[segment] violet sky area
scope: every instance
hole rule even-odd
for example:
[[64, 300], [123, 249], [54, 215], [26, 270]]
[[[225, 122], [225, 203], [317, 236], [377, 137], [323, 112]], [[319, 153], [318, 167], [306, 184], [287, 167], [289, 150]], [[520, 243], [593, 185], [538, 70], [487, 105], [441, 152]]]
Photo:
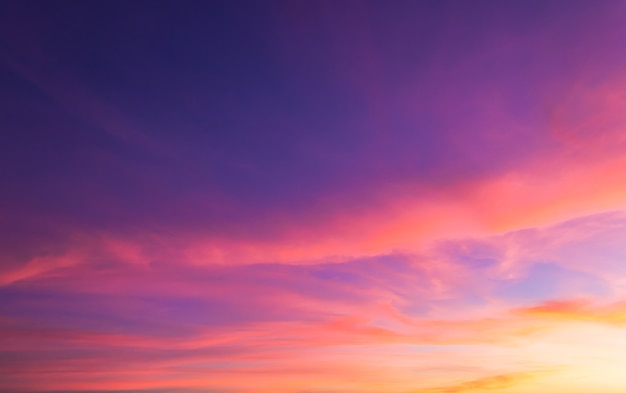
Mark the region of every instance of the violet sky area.
[[0, 393], [624, 393], [626, 387], [626, 0], [1, 0], [0, 5]]

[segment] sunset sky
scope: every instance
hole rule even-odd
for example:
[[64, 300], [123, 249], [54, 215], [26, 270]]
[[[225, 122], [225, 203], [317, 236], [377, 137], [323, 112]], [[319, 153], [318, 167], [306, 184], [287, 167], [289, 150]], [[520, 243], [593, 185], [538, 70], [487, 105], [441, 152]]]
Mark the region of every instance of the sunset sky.
[[626, 389], [626, 0], [440, 0], [130, 1], [9, 0], [0, 2], [0, 393], [624, 393]]

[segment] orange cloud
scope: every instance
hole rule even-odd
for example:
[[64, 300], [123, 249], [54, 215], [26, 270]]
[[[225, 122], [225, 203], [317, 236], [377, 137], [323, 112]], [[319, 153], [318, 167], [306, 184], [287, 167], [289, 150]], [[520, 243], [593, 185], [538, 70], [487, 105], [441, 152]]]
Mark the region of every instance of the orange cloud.
[[620, 325], [626, 323], [626, 302], [618, 302], [606, 305], [599, 305], [583, 299], [584, 300], [574, 300], [550, 301], [537, 306], [525, 308], [517, 310], [517, 314], [532, 317], [565, 321], [582, 321], [615, 324]]
[[547, 371], [531, 371], [529, 372], [519, 372], [496, 375], [473, 380], [453, 385], [426, 389], [417, 391], [416, 393], [456, 393], [471, 392], [491, 390], [502, 390], [523, 385], [545, 374]]

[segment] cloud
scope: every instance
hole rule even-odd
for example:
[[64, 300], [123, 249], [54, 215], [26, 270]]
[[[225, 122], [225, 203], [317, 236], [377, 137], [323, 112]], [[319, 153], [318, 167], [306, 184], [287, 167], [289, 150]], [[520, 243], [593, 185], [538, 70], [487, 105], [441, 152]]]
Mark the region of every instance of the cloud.
[[536, 306], [524, 308], [517, 311], [520, 315], [529, 316], [544, 319], [552, 319], [565, 322], [574, 322], [578, 321], [585, 322], [591, 322], [611, 324], [619, 326], [623, 325], [626, 321], [626, 302], [622, 301], [609, 304], [598, 304], [586, 299], [576, 299], [574, 300], [550, 301]]
[[420, 390], [417, 392], [448, 393], [456, 393], [480, 391], [501, 390], [505, 390], [512, 387], [523, 386], [547, 373], [544, 371], [534, 371], [530, 372], [519, 372], [496, 375], [460, 383], [455, 385]]

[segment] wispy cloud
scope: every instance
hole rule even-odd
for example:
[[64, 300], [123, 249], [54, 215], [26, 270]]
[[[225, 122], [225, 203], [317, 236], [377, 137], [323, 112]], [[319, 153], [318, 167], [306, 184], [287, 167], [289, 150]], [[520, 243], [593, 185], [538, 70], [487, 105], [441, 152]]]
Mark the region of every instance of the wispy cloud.
[[477, 392], [488, 390], [505, 390], [512, 387], [523, 386], [527, 384], [528, 382], [540, 377], [546, 373], [545, 371], [537, 371], [533, 372], [521, 372], [496, 375], [459, 383], [459, 384], [422, 390], [417, 392], [448, 393]]

